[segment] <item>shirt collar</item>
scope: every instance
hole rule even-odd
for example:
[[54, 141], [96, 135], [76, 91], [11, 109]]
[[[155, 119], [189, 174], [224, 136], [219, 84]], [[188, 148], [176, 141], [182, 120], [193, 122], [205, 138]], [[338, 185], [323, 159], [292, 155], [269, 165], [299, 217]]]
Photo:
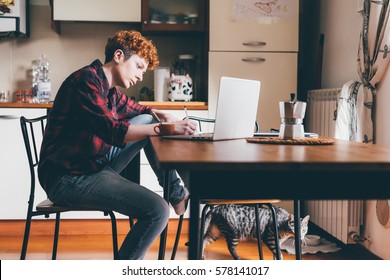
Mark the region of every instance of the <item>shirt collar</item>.
[[103, 70], [103, 65], [99, 59], [96, 59], [96, 60], [92, 62], [90, 66], [95, 69], [98, 76], [101, 79], [103, 86], [104, 93], [106, 97], [108, 97], [113, 94], [114, 90], [114, 88], [110, 89], [108, 80]]

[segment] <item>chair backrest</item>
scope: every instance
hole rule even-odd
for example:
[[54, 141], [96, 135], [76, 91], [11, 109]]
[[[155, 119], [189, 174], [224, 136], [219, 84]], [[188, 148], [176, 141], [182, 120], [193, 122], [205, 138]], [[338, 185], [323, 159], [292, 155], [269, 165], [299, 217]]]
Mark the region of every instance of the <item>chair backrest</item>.
[[35, 186], [36, 174], [36, 170], [38, 166], [41, 141], [43, 138], [44, 131], [47, 120], [47, 115], [32, 119], [28, 119], [23, 116], [20, 117], [20, 121], [22, 133], [29, 165], [31, 179], [30, 198], [29, 203], [32, 206], [34, 200]]

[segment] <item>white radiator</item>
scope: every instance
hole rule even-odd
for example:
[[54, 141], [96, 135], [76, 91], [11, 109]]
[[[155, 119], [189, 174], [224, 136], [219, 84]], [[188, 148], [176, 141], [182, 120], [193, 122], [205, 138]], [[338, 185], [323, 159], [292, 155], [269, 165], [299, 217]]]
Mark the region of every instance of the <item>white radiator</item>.
[[[310, 215], [310, 221], [329, 233], [336, 238], [346, 244], [355, 242], [348, 238], [351, 232], [355, 232], [359, 235], [363, 221], [363, 200], [313, 200], [311, 201], [305, 201], [305, 212]], [[304, 130], [317, 133], [321, 136], [330, 137], [334, 136], [336, 110], [337, 110], [337, 102], [341, 89], [322, 89], [318, 90], [308, 90], [307, 101], [306, 126]]]
[[334, 137], [335, 122], [335, 118], [337, 109], [337, 101], [339, 97], [341, 89], [336, 88], [334, 89], [329, 89], [309, 90], [307, 94], [307, 110], [305, 118], [306, 124], [305, 130], [310, 132], [314, 132], [322, 136], [329, 137]]

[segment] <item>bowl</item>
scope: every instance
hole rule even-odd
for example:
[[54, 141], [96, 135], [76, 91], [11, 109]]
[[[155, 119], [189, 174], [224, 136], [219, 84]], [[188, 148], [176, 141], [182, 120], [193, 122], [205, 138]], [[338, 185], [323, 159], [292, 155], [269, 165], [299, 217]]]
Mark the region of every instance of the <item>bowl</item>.
[[321, 240], [320, 236], [314, 235], [306, 235], [304, 239], [303, 244], [307, 245], [308, 246], [318, 246], [320, 243], [320, 238]]

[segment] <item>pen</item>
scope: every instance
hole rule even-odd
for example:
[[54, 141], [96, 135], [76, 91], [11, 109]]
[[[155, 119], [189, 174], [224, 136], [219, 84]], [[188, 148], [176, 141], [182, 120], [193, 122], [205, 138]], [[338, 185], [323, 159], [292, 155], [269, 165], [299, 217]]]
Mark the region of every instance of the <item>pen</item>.
[[162, 122], [156, 114], [156, 113], [152, 111], [150, 112], [151, 114], [155, 119], [156, 120], [160, 123], [162, 123]]
[[187, 106], [184, 106], [185, 115], [187, 120], [188, 120], [188, 113]]

